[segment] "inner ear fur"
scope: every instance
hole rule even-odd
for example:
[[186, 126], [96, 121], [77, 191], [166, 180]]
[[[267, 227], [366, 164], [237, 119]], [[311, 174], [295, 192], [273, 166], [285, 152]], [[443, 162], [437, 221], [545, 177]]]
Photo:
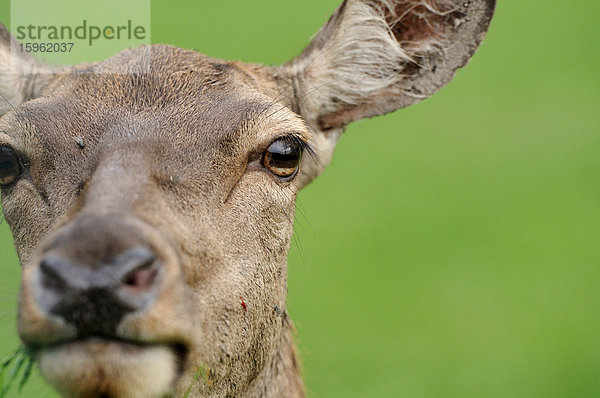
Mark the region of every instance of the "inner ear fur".
[[478, 47], [487, 30], [494, 11], [495, 0], [345, 0], [306, 49], [296, 58], [282, 67], [289, 75], [294, 87], [297, 107], [307, 121], [315, 129], [322, 131], [343, 129], [348, 123], [363, 118], [383, 114], [408, 106], [432, 95], [451, 80], [457, 69], [465, 65]]
[[13, 38], [3, 24], [0, 23], [0, 116], [24, 102], [37, 97], [41, 94], [44, 88], [48, 86], [57, 75], [58, 71], [38, 61], [27, 52], [22, 52], [17, 41]]

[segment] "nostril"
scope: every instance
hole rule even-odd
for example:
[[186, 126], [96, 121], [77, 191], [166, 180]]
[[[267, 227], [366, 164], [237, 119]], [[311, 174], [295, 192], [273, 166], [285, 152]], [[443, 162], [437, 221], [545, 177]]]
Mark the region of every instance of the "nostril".
[[158, 271], [158, 269], [154, 262], [150, 264], [145, 265], [137, 269], [132, 271], [123, 277], [123, 284], [132, 289], [141, 290], [147, 290], [152, 287], [155, 281]]
[[[162, 272], [162, 264], [155, 252], [143, 246], [134, 246], [107, 260], [85, 261], [80, 256], [74, 259], [64, 257], [55, 251], [46, 253], [40, 262], [36, 271], [36, 282], [34, 286], [36, 304], [44, 313], [58, 316], [75, 327], [80, 335], [109, 335], [114, 334], [118, 324], [124, 316], [130, 313], [145, 310], [154, 302]], [[100, 259], [108, 255], [98, 255]]]
[[122, 277], [120, 279], [122, 285], [130, 291], [137, 292], [141, 292], [149, 290], [155, 283], [158, 273], [159, 268], [156, 256], [152, 251], [142, 247], [136, 247], [126, 252], [117, 259], [121, 272]]
[[43, 288], [53, 290], [63, 290], [68, 284], [64, 277], [61, 275], [65, 269], [69, 267], [69, 264], [63, 259], [56, 257], [47, 257], [40, 262], [41, 283]]

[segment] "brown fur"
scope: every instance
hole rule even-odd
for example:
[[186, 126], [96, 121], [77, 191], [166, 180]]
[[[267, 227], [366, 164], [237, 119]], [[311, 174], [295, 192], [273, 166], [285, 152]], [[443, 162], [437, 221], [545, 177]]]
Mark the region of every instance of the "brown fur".
[[[487, 29], [495, 2], [488, 0], [453, 3], [470, 21], [456, 25], [457, 10], [440, 16], [419, 2], [365, 1], [388, 25], [388, 34], [407, 44], [406, 63], [396, 68], [403, 78], [379, 77], [399, 83], [374, 92], [354, 93], [356, 97], [335, 98], [346, 89], [334, 81], [320, 87], [326, 68], [335, 68], [335, 47], [361, 38], [341, 36], [340, 26], [362, 2], [345, 1], [307, 49], [291, 63], [275, 68], [212, 59], [194, 52], [160, 44], [125, 51], [99, 64], [54, 70], [46, 69], [25, 55], [9, 64], [0, 57], [0, 87], [18, 87], [16, 93], [4, 88], [16, 108], [0, 118], [0, 143], [18, 150], [27, 165], [20, 181], [2, 190], [3, 207], [23, 268], [18, 327], [23, 342], [35, 350], [43, 375], [66, 397], [93, 397], [182, 396], [189, 387], [194, 397], [304, 397], [298, 359], [292, 342], [293, 328], [286, 311], [286, 257], [291, 242], [296, 193], [323, 170], [331, 157], [337, 139], [347, 122], [385, 113], [417, 101], [405, 92], [410, 86], [427, 96], [441, 88], [473, 53]], [[48, 251], [72, 258], [91, 269], [136, 243], [151, 247], [161, 261], [163, 272], [155, 303], [145, 311], [128, 315], [117, 324], [114, 338], [136, 344], [101, 339], [70, 342], [78, 333], [63, 319], [44, 313], [36, 303], [40, 259]], [[304, 156], [299, 176], [287, 182], [279, 180], [260, 165], [260, 156], [274, 139], [294, 132], [316, 148], [314, 157]], [[0, 54], [5, 56], [15, 44], [0, 24]], [[447, 48], [434, 52], [426, 41], [433, 38]], [[356, 63], [357, 76], [370, 71]], [[442, 1], [435, 10], [446, 10], [450, 1]], [[414, 64], [410, 57], [415, 56], [428, 68]], [[18, 67], [28, 73], [8, 73]]]

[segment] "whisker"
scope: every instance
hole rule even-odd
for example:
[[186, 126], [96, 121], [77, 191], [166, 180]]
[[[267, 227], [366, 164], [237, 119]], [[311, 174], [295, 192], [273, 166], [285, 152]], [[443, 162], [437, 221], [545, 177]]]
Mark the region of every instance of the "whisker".
[[297, 198], [296, 203], [296, 209], [298, 213], [302, 216], [302, 220], [304, 220], [308, 226], [309, 228], [309, 232], [313, 234], [315, 233], [314, 227], [307, 216], [305, 212], [305, 209], [300, 198]]
[[262, 110], [257, 116], [263, 116], [263, 113], [270, 109], [274, 105], [279, 102], [279, 101], [288, 90], [293, 84], [293, 80], [290, 80], [290, 81], [279, 93], [269, 104], [269, 105]]
[[[297, 99], [302, 100], [301, 105], [305, 104], [312, 95], [322, 88], [329, 85], [334, 84], [332, 83], [325, 83], [321, 85], [316, 87], [315, 87], [304, 94]], [[279, 112], [287, 108], [292, 105], [292, 102], [290, 102], [282, 105], [282, 106], [266, 116], [265, 119], [267, 119], [273, 116]]]
[[13, 109], [11, 110], [16, 111], [16, 109], [13, 105], [6, 97], [1, 94], [0, 95], [0, 96], [5, 102], [9, 104], [9, 106]]
[[300, 257], [301, 264], [306, 267], [306, 259], [304, 253], [304, 248], [299, 237], [295, 232], [292, 236], [294, 244], [296, 247]]

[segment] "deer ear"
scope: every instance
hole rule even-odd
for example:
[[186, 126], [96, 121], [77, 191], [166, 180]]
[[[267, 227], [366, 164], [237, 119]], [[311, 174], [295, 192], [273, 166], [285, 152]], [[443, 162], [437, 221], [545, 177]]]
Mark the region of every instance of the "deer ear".
[[282, 67], [291, 74], [295, 89], [296, 107], [312, 127], [321, 131], [344, 128], [350, 122], [367, 117], [384, 114], [417, 102], [432, 95], [451, 80], [457, 69], [465, 65], [480, 43], [488, 28], [495, 6], [495, 0], [345, 0], [305, 50], [299, 56]]
[[0, 22], [0, 116], [24, 102], [39, 96], [44, 88], [53, 80], [56, 75], [53, 69], [39, 62], [29, 54], [21, 51], [17, 42], [10, 34], [5, 27]]

